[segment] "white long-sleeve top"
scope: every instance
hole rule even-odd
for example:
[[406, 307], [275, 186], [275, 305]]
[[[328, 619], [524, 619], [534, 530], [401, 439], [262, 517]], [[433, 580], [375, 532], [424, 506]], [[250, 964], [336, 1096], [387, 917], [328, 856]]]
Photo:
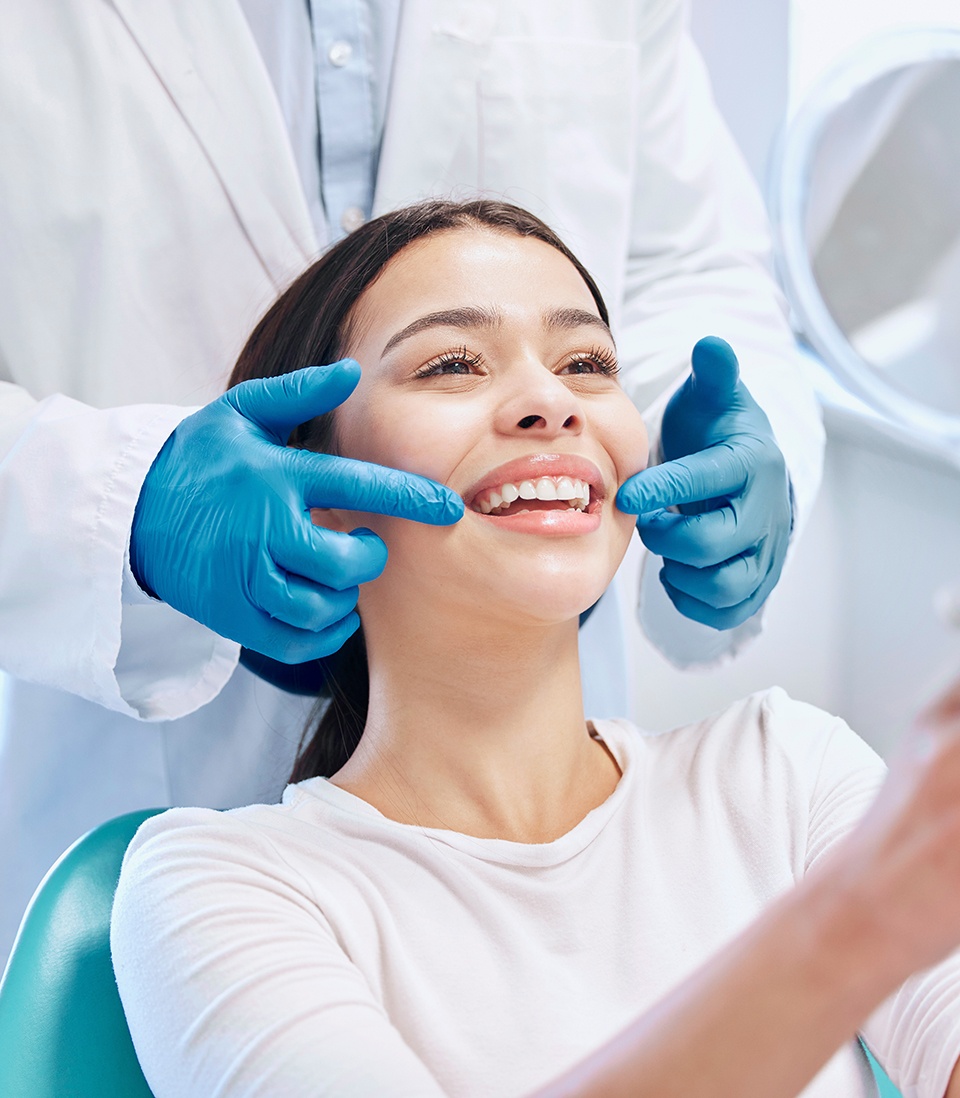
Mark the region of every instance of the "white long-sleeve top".
[[[398, 823], [323, 778], [288, 787], [281, 804], [220, 812], [176, 809], [143, 825], [127, 852], [114, 909], [112, 942], [115, 971], [137, 1053], [156, 1097], [217, 1094], [218, 1098], [350, 1096], [520, 1096], [553, 1078], [611, 1037], [704, 961], [816, 864], [862, 815], [884, 775], [883, 763], [843, 722], [774, 690], [747, 699], [703, 723], [652, 736], [623, 721], [595, 721], [594, 728], [623, 770], [614, 794], [553, 843], [529, 845]], [[941, 1098], [960, 1049], [960, 959], [955, 957], [906, 983], [868, 1022], [864, 1037], [908, 1098]], [[872, 1094], [863, 1052], [852, 1042], [836, 1054], [804, 1093], [804, 1098], [836, 1098]]]

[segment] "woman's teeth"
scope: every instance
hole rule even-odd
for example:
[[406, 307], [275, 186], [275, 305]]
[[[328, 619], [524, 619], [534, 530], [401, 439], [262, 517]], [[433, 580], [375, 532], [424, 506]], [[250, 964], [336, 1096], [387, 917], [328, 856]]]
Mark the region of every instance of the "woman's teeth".
[[502, 513], [518, 500], [569, 501], [569, 509], [581, 511], [585, 511], [590, 503], [590, 487], [588, 483], [569, 477], [542, 477], [535, 480], [525, 480], [518, 483], [505, 483], [497, 489], [490, 490], [477, 499], [476, 507], [482, 514]]

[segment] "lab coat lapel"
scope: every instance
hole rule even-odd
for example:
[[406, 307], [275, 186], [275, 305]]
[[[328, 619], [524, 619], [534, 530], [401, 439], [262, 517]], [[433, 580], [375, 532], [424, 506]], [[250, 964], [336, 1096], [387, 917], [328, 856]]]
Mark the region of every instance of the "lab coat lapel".
[[143, 3], [138, 0], [114, 0], [117, 10], [207, 156], [243, 230], [271, 280], [279, 288], [312, 259], [317, 251], [316, 239], [279, 105], [254, 41], [236, 0], [166, 0], [160, 3]]
[[406, 0], [402, 10], [373, 209], [377, 214], [428, 196], [480, 185], [476, 142], [477, 80], [498, 17], [498, 3], [478, 0]]

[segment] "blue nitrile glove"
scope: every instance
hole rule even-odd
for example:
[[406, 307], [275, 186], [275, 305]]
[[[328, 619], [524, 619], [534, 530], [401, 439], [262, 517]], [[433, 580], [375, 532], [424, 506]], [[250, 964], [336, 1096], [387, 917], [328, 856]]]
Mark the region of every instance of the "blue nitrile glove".
[[342, 403], [356, 387], [361, 372], [357, 362], [346, 360], [329, 366], [307, 368], [277, 377], [246, 381], [182, 421], [165, 443], [146, 477], [136, 509], [131, 536], [131, 564], [139, 585], [183, 613], [244, 646], [285, 663], [299, 663], [330, 654], [357, 628], [358, 585], [377, 577], [384, 568], [388, 550], [380, 538], [364, 528], [345, 535], [312, 524], [310, 507], [326, 507], [382, 513], [438, 525], [451, 525], [463, 515], [463, 502], [455, 492], [423, 477], [348, 459], [285, 446], [292, 429]]
[[[698, 341], [692, 352], [692, 373], [668, 403], [663, 419], [661, 437], [664, 462], [635, 475], [622, 485], [615, 500], [622, 511], [638, 514], [638, 529], [645, 546], [665, 560], [659, 577], [672, 602], [683, 615], [719, 630], [734, 628], [756, 612], [779, 580], [792, 526], [791, 488], [785, 463], [766, 416], [739, 378], [738, 362], [732, 348], [720, 338], [708, 337]], [[681, 514], [666, 510], [676, 505]]]

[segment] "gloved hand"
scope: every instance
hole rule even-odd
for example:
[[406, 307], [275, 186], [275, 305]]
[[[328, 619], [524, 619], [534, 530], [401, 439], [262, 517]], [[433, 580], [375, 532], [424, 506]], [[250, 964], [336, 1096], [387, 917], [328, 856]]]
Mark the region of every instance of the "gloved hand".
[[[638, 529], [645, 546], [665, 560], [659, 577], [673, 604], [683, 615], [719, 630], [733, 628], [757, 612], [780, 577], [792, 526], [792, 505], [789, 475], [767, 418], [739, 378], [738, 362], [728, 343], [716, 337], [708, 337], [697, 342], [692, 354], [692, 373], [668, 403], [662, 422], [663, 463], [641, 472], [623, 483], [615, 500], [622, 511], [638, 514]], [[681, 514], [666, 510], [676, 505]]]
[[305, 368], [282, 376], [244, 382], [181, 422], [165, 443], [146, 477], [136, 508], [131, 535], [131, 564], [139, 585], [178, 610], [228, 638], [284, 663], [299, 663], [335, 652], [357, 627], [358, 584], [377, 578], [387, 561], [384, 541], [367, 529], [344, 535], [312, 524], [310, 507], [331, 507], [388, 514], [436, 525], [451, 525], [463, 515], [463, 501], [453, 491], [426, 478], [366, 463], [285, 446], [292, 428], [343, 403], [360, 380], [359, 364], [347, 359], [330, 366]]

